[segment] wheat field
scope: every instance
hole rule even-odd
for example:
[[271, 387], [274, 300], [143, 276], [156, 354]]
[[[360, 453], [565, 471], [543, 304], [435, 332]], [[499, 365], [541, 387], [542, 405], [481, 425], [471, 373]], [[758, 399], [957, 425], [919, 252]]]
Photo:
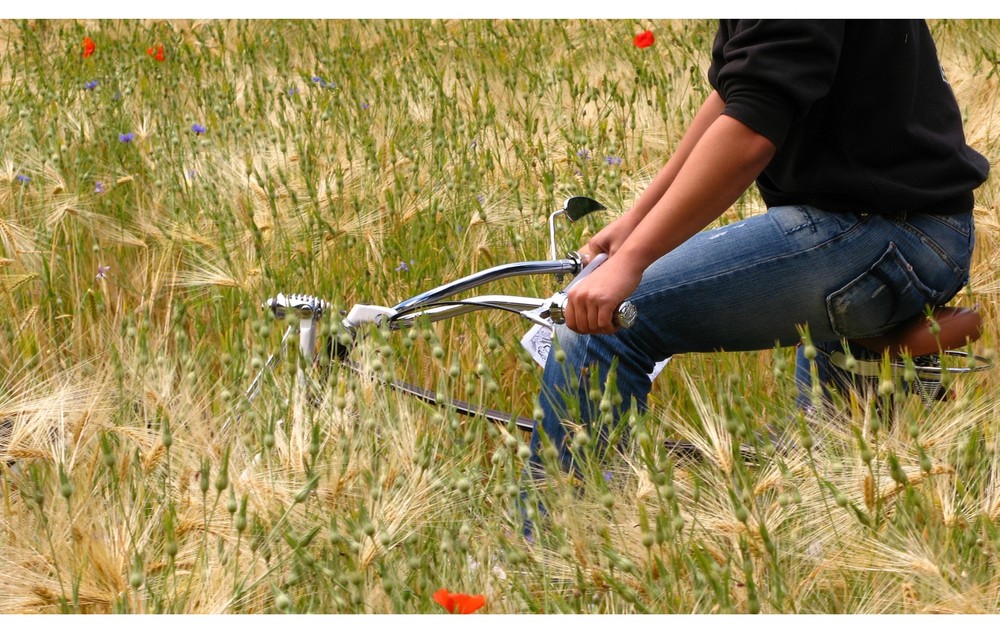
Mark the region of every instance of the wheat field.
[[[383, 387], [379, 379], [402, 378], [441, 393], [532, 417], [540, 372], [517, 343], [529, 324], [509, 314], [480, 313], [396, 333], [370, 331], [351, 357], [368, 370], [359, 375], [332, 363], [307, 394], [296, 378], [297, 354], [285, 355], [251, 403], [243, 395], [285, 331], [260, 304], [280, 292], [315, 293], [342, 311], [359, 302], [386, 305], [491, 264], [547, 258], [547, 216], [570, 195], [590, 195], [609, 207], [562, 232], [560, 242], [568, 251], [633, 202], [663, 163], [706, 93], [712, 22], [655, 20], [9, 21], [0, 27], [0, 426], [0, 613], [441, 613], [433, 595], [441, 588], [485, 598], [479, 613], [995, 613], [1000, 611], [1000, 427], [997, 370], [960, 376], [953, 399], [931, 406], [897, 392], [890, 421], [863, 397], [846, 400], [792, 450], [747, 463], [733, 447], [794, 410], [793, 349], [676, 357], [655, 383], [649, 412], [624, 419], [631, 440], [611, 456], [589, 449], [583, 486], [559, 477], [531, 494], [551, 510], [547, 537], [531, 544], [519, 538], [515, 509], [529, 438], [519, 430], [431, 406]], [[1000, 21], [931, 21], [945, 71], [964, 112], [969, 142], [995, 165], [1000, 154]], [[980, 306], [987, 325], [975, 353], [994, 357], [1000, 288], [1000, 188], [995, 174], [976, 194], [977, 245], [971, 281], [955, 304]], [[493, 292], [546, 296], [557, 288], [551, 279], [501, 281]], [[701, 445], [705, 459], [680, 461], [661, 448], [669, 437]], [[751, 190], [719, 222], [764, 211]], [[636, 48], [632, 37], [649, 28], [654, 45]]]

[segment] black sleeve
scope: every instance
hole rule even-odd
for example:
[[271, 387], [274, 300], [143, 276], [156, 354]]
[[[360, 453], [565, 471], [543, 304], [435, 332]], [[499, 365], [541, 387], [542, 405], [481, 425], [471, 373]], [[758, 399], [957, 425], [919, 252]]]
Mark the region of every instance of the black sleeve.
[[839, 20], [737, 20], [722, 22], [713, 46], [709, 80], [725, 101], [724, 114], [735, 118], [780, 147], [791, 125], [805, 115], [813, 104], [827, 94], [835, 77], [843, 40], [844, 22]]

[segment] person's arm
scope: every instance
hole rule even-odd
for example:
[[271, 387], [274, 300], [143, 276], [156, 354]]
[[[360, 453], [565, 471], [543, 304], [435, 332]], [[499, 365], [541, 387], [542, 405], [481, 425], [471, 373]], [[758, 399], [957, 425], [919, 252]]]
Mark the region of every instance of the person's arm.
[[713, 90], [703, 103], [679, 144], [666, 164], [658, 173], [629, 210], [595, 235], [579, 252], [584, 258], [585, 262], [599, 253], [614, 254], [635, 228], [660, 200], [675, 180], [679, 172], [702, 136], [709, 127], [720, 115], [725, 104], [719, 94]]
[[644, 215], [639, 204], [626, 217], [639, 219], [619, 243], [609, 245], [610, 257], [605, 263], [570, 291], [565, 312], [566, 324], [578, 333], [611, 333], [617, 329], [611, 324], [614, 311], [638, 286], [644, 270], [657, 259], [678, 246], [723, 214], [753, 182], [774, 155], [776, 148], [772, 142], [737, 120], [721, 114], [721, 99], [714, 92], [703, 107], [685, 138], [693, 141], [680, 155], [681, 161], [670, 160], [677, 167], [665, 166], [650, 188], [662, 188], [662, 193]]

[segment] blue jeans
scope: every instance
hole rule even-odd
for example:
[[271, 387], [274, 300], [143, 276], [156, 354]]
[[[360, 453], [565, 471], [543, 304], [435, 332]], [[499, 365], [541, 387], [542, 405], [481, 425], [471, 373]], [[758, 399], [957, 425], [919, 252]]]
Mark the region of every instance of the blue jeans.
[[544, 371], [540, 404], [544, 415], [532, 434], [528, 471], [536, 478], [542, 478], [542, 432], [555, 448], [563, 469], [572, 469], [571, 430], [562, 420], [588, 428], [598, 414], [598, 403], [588, 398], [594, 371], [603, 390], [611, 362], [617, 358], [616, 385], [621, 399], [611, 412], [615, 418], [635, 405], [643, 411], [651, 385], [648, 375], [656, 362], [680, 353], [760, 350], [800, 343], [799, 327], [806, 326], [814, 344], [878, 335], [922, 313], [926, 306], [943, 305], [966, 284], [974, 240], [972, 212], [951, 216], [912, 215], [897, 218], [870, 214], [831, 213], [809, 206], [772, 207], [767, 213], [698, 234], [651, 265], [631, 298], [639, 313], [635, 326], [611, 335], [578, 335], [564, 326], [556, 330], [556, 339], [565, 356], [561, 362], [551, 353]]

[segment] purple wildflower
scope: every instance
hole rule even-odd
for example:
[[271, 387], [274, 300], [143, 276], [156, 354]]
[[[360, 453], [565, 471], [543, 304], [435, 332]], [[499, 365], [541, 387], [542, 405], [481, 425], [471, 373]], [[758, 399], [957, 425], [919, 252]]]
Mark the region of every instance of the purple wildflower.
[[18, 174], [16, 177], [17, 180], [23, 184], [27, 184], [31, 180], [29, 176], [22, 174]]
[[607, 156], [604, 161], [609, 165], [617, 166], [622, 164], [623, 161], [622, 158], [614, 156]]
[[293, 96], [297, 94], [298, 94], [298, 89], [294, 87], [291, 87], [286, 90], [288, 96]]
[[[404, 261], [400, 261], [400, 264], [395, 269], [396, 272], [405, 272], [410, 270], [409, 265]], [[413, 260], [410, 260], [410, 264], [413, 264]]]
[[94, 192], [98, 194], [104, 193], [105, 192], [105, 188], [102, 181], [98, 181], [95, 183], [95, 187]]
[[93, 80], [85, 83], [84, 86], [85, 89], [91, 91], [95, 89], [98, 86], [99, 82], [98, 80]]
[[365, 110], [369, 109], [370, 105], [366, 102], [363, 102], [360, 107], [364, 110]]
[[577, 156], [585, 160], [589, 160], [591, 156], [590, 150], [583, 148], [577, 151]]
[[205, 134], [206, 130], [205, 126], [196, 123], [192, 125], [191, 130], [197, 135]]
[[99, 265], [97, 273], [95, 277], [97, 279], [105, 279], [107, 276], [107, 274], [110, 270], [110, 266]]
[[125, 143], [131, 143], [134, 139], [135, 135], [131, 132], [127, 133], [123, 133], [119, 135], [120, 142]]
[[321, 77], [317, 76], [313, 76], [311, 80], [315, 83], [321, 83], [321, 84], [325, 83]]

